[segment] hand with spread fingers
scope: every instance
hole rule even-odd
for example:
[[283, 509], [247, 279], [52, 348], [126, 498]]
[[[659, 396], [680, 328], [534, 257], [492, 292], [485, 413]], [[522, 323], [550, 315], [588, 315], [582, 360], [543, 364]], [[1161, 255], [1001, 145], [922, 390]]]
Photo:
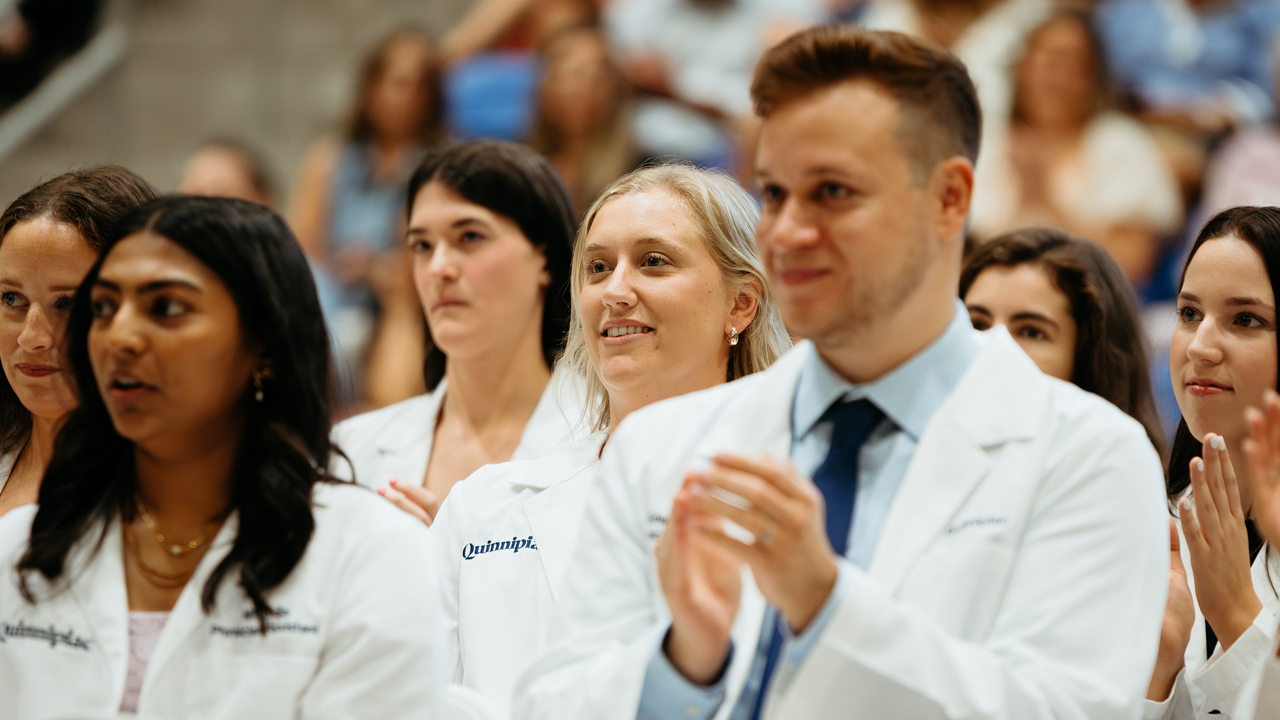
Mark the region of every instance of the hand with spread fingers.
[[1227, 452], [1225, 439], [1218, 435], [1208, 432], [1203, 439], [1203, 457], [1192, 459], [1190, 469], [1192, 495], [1179, 503], [1180, 516], [1196, 580], [1196, 596], [1201, 611], [1226, 650], [1250, 627], [1263, 606], [1252, 586], [1248, 538], [1235, 472]]
[[1248, 412], [1250, 436], [1245, 445], [1252, 500], [1251, 516], [1261, 534], [1272, 543], [1280, 542], [1280, 395], [1271, 390], [1264, 394], [1262, 411], [1251, 408]]
[[[786, 619], [793, 632], [801, 633], [816, 615], [832, 592], [838, 576], [836, 557], [826, 536], [824, 498], [813, 482], [796, 471], [789, 463], [780, 463], [768, 458], [754, 459], [733, 455], [717, 455], [710, 471], [700, 474], [690, 488], [695, 508], [704, 519], [697, 530], [708, 542], [749, 565], [762, 594]], [[755, 536], [755, 542], [745, 543], [725, 533], [722, 520], [729, 520]]]
[[1170, 585], [1162, 627], [1156, 666], [1148, 690], [1147, 698], [1155, 702], [1163, 702], [1171, 693], [1178, 674], [1185, 665], [1185, 654], [1193, 629], [1195, 618], [1195, 607], [1185, 568], [1182, 561], [1180, 549], [1180, 539], [1176, 525], [1171, 519], [1169, 523], [1170, 537]]
[[699, 522], [707, 522], [708, 518], [699, 518], [691, 486], [697, 482], [695, 473], [690, 473], [675, 498], [667, 527], [655, 550], [660, 583], [672, 615], [672, 626], [664, 647], [674, 666], [692, 682], [702, 685], [712, 684], [723, 668], [729, 651], [731, 629], [738, 610], [741, 596], [742, 562], [706, 540], [697, 530]]
[[442, 503], [431, 490], [408, 483], [401, 483], [394, 479], [390, 481], [391, 489], [382, 488], [376, 492], [404, 511], [417, 518], [430, 527]]

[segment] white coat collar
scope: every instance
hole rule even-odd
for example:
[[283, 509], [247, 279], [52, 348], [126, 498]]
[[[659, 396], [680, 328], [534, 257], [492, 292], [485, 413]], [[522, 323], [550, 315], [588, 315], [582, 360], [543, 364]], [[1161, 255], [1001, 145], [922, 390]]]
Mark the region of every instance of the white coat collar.
[[870, 575], [891, 591], [898, 587], [930, 543], [935, 540], [992, 466], [991, 451], [1008, 442], [1030, 439], [1036, 434], [1048, 402], [1049, 380], [1002, 328], [983, 333], [986, 347], [924, 431], [886, 519], [869, 568]]
[[448, 385], [447, 379], [442, 379], [435, 389], [428, 393], [404, 402], [397, 422], [389, 423], [375, 441], [377, 449], [383, 453], [394, 454], [415, 448], [430, 447]]
[[[113, 675], [114, 703], [118, 704], [123, 695], [129, 653], [128, 622], [121, 622], [129, 613], [123, 562], [123, 526], [118, 517], [109, 523], [98, 545], [99, 536], [96, 532], [88, 534], [73, 551], [68, 561], [69, 579], [65, 586], [90, 625]], [[229, 553], [238, 531], [238, 516], [234, 511], [227, 519], [180, 595], [161, 634], [149, 660], [140, 697], [145, 697], [158, 676], [164, 672], [170, 659], [204, 618], [201, 597], [205, 583], [213, 570]]]
[[512, 469], [521, 468], [521, 472], [507, 472], [507, 482], [515, 488], [529, 488], [542, 490], [562, 484], [599, 461], [602, 447], [608, 437], [608, 431], [599, 431], [572, 443], [560, 451], [547, 456], [513, 465]]

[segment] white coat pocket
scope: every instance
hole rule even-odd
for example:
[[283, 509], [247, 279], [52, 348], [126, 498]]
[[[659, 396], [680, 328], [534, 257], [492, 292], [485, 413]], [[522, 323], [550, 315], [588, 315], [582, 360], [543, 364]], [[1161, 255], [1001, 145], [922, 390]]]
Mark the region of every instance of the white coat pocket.
[[319, 660], [315, 657], [283, 654], [244, 654], [246, 655], [205, 656], [193, 659], [185, 683], [185, 719], [190, 720], [233, 720], [241, 718], [293, 718], [303, 692], [316, 672]]
[[912, 598], [910, 604], [932, 617], [952, 635], [980, 643], [989, 636], [1000, 608], [1004, 586], [1008, 581], [1014, 554], [1012, 546], [991, 537], [980, 537], [976, 534], [936, 544], [927, 552], [903, 586], [899, 596]]

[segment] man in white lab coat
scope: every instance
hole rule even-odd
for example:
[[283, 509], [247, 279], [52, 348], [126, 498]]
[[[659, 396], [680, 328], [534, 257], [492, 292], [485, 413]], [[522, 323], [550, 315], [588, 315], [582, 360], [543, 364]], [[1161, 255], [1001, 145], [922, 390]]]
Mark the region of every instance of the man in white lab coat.
[[1168, 539], [1160, 462], [1139, 425], [1103, 400], [1041, 374], [1004, 331], [974, 332], [955, 297], [981, 121], [974, 89], [962, 64], [943, 49], [895, 34], [825, 26], [794, 36], [766, 54], [756, 72], [752, 96], [762, 123], [756, 166], [764, 204], [757, 239], [789, 331], [807, 339], [763, 374], [655, 405], [628, 418], [608, 444], [569, 576], [565, 615], [577, 622], [573, 635], [526, 673], [517, 690], [517, 718], [974, 718], [1106, 720], [1137, 719], [1154, 662], [1168, 581]]

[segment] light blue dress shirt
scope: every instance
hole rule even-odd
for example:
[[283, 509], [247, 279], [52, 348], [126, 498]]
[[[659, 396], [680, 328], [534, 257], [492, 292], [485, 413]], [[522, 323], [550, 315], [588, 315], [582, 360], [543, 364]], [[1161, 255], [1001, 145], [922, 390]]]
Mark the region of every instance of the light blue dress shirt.
[[[830, 448], [832, 425], [821, 417], [836, 401], [869, 399], [887, 416], [868, 438], [860, 453], [858, 483], [846, 560], [864, 571], [869, 565], [884, 523], [920, 437], [933, 415], [953, 392], [982, 347], [963, 304], [957, 301], [955, 316], [941, 336], [902, 365], [870, 384], [854, 385], [841, 378], [811, 346], [797, 384], [793, 403], [791, 460], [799, 472], [811, 477], [825, 458]], [[651, 656], [640, 701], [638, 720], [655, 720], [679, 717], [704, 720], [717, 712], [726, 695], [725, 681], [707, 688], [692, 684], [675, 669], [659, 645]], [[839, 581], [810, 626], [798, 637], [790, 637], [774, 675], [791, 672], [805, 660], [827, 625], [843, 594], [844, 583]], [[775, 615], [771, 607], [762, 625], [762, 634], [748, 679], [730, 719], [749, 720], [760, 686]]]

